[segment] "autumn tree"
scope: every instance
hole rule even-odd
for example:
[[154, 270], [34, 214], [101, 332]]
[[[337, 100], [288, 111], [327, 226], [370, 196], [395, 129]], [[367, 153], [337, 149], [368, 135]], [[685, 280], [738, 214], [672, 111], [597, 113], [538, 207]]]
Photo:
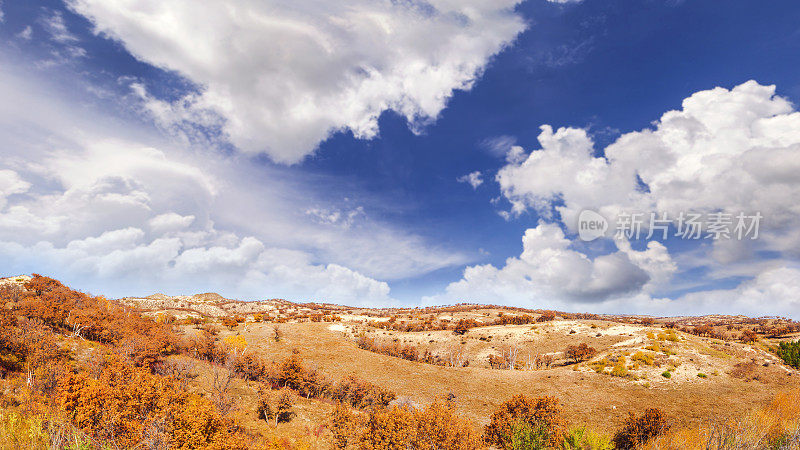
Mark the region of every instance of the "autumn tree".
[[234, 407], [234, 400], [231, 395], [230, 391], [233, 378], [231, 371], [220, 367], [215, 367], [212, 369], [211, 392], [211, 399], [216, 409], [220, 414], [225, 415], [229, 413]]
[[471, 423], [466, 419], [459, 416], [455, 411], [455, 405], [449, 401], [437, 400], [425, 409], [416, 411], [416, 432], [414, 448], [422, 450], [447, 449], [458, 450], [468, 450], [482, 447], [481, 439]]
[[333, 388], [331, 395], [333, 399], [341, 402], [345, 402], [355, 408], [384, 407], [388, 406], [390, 402], [396, 398], [395, 393], [366, 381], [353, 375], [344, 378], [338, 383]]
[[220, 320], [221, 324], [226, 327], [230, 330], [234, 330], [238, 325], [240, 322], [236, 320], [236, 318], [228, 316], [224, 317], [223, 316]]
[[545, 322], [555, 320], [556, 316], [554, 312], [548, 311], [547, 311], [543, 313], [536, 319], [536, 322]]
[[335, 407], [330, 419], [330, 429], [333, 435], [334, 446], [339, 449], [344, 449], [357, 441], [361, 425], [359, 416], [353, 412], [350, 408], [343, 403], [338, 402]]
[[279, 342], [282, 338], [282, 333], [280, 327], [276, 323], [273, 327], [273, 339], [275, 342]]
[[416, 409], [406, 405], [400, 406], [396, 405], [388, 409], [370, 409], [366, 417], [360, 417], [347, 409], [344, 405], [338, 404], [332, 415], [331, 424], [335, 446], [340, 449], [352, 446], [367, 450], [387, 449], [452, 450], [471, 450], [484, 447], [482, 442], [471, 423], [457, 414], [452, 403], [441, 400], [437, 400], [425, 408]]
[[276, 425], [280, 422], [286, 422], [290, 421], [292, 417], [297, 414], [292, 410], [296, 402], [296, 396], [291, 390], [284, 388], [279, 393], [277, 397], [275, 406], [276, 418]]
[[582, 343], [578, 345], [569, 345], [565, 351], [566, 356], [570, 359], [575, 363], [578, 363], [592, 358], [596, 354], [596, 350], [592, 347], [589, 347], [586, 343]]
[[476, 326], [475, 320], [460, 319], [457, 323], [453, 331], [456, 335], [462, 335], [468, 332], [470, 328]]
[[750, 329], [747, 329], [743, 331], [741, 336], [741, 340], [746, 343], [751, 343], [755, 342], [758, 338], [758, 336], [756, 332]]

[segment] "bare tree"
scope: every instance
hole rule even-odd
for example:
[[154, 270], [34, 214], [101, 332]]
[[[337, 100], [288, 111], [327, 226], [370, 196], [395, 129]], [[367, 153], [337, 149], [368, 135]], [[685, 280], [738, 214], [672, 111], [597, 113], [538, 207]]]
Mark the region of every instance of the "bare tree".
[[519, 346], [515, 343], [508, 346], [503, 352], [503, 356], [506, 362], [507, 370], [514, 370], [516, 365], [517, 360], [519, 351]]
[[451, 345], [447, 350], [445, 355], [448, 365], [452, 367], [463, 367], [466, 360], [466, 356], [463, 349], [460, 345]]
[[183, 390], [188, 389], [190, 382], [198, 377], [200, 375], [195, 370], [196, 364], [190, 360], [181, 358], [182, 359], [169, 359], [157, 366], [156, 371], [161, 375], [171, 377], [177, 382], [179, 387]]
[[71, 328], [72, 336], [77, 338], [84, 339], [83, 335], [83, 331], [85, 328], [85, 326], [73, 321], [71, 317], [71, 310], [68, 314], [67, 323]]
[[280, 328], [278, 324], [273, 325], [273, 338], [275, 342], [279, 342], [281, 340], [282, 334]]
[[230, 389], [233, 378], [231, 371], [218, 367], [214, 367], [212, 374], [211, 399], [217, 409], [222, 415], [226, 415], [231, 412], [234, 406], [234, 402], [230, 393]]

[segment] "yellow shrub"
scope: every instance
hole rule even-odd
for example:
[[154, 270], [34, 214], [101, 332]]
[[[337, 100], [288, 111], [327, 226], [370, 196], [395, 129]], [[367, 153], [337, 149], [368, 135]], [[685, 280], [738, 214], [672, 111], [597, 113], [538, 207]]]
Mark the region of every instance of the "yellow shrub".
[[630, 358], [634, 361], [639, 362], [649, 366], [653, 364], [654, 359], [654, 355], [649, 353], [641, 352], [643, 351], [639, 351]]
[[677, 342], [679, 341], [679, 337], [677, 335], [674, 330], [670, 329], [666, 331], [665, 339], [671, 342]]
[[710, 448], [718, 448], [720, 436], [725, 436], [728, 442], [737, 444], [737, 448], [782, 448], [793, 449], [798, 448], [785, 441], [800, 432], [800, 389], [777, 394], [771, 403], [742, 417], [734, 417], [722, 422], [705, 422], [695, 426], [671, 430], [643, 447], [648, 450], [662, 449], [703, 450]]
[[589, 363], [589, 366], [598, 373], [600, 373], [604, 372], [605, 368], [611, 366], [611, 364], [607, 358], [605, 358]]
[[659, 344], [660, 343], [655, 342], [657, 343], [653, 343], [645, 347], [645, 350], [648, 350], [656, 352], [661, 352], [661, 348]]
[[611, 374], [612, 376], [621, 377], [628, 377], [628, 371], [626, 365], [626, 361], [624, 356], [620, 356], [619, 359], [612, 369]]
[[223, 341], [235, 354], [240, 355], [244, 353], [247, 348], [248, 344], [245, 337], [241, 335], [237, 335], [235, 336], [231, 335], [224, 338]]

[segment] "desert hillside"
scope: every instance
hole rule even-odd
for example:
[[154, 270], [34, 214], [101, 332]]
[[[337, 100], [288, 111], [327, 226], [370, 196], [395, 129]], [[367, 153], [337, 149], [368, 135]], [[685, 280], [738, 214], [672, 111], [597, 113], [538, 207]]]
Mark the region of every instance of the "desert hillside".
[[[657, 404], [684, 424], [698, 423], [721, 409], [741, 414], [769, 400], [778, 391], [798, 386], [798, 371], [783, 364], [769, 346], [800, 335], [800, 326], [786, 319], [717, 315], [713, 316], [663, 318], [586, 315], [482, 305], [404, 309], [366, 309], [332, 305], [296, 304], [280, 300], [246, 302], [224, 299], [212, 293], [199, 296], [124, 298], [119, 301], [152, 316], [169, 315], [181, 321], [234, 319], [236, 326], [221, 327], [221, 339], [240, 335], [247, 343], [249, 351], [262, 355], [289, 355], [292, 350], [299, 351], [304, 360], [331, 375], [340, 377], [353, 374], [396, 391], [415, 404], [424, 404], [438, 396], [454, 395], [460, 411], [478, 423], [485, 422], [498, 405], [515, 394], [556, 395], [568, 405], [567, 416], [573, 420], [611, 431], [625, 420], [626, 415]], [[566, 354], [569, 347], [583, 344], [594, 350], [591, 356], [576, 362]], [[271, 339], [277, 328], [283, 337], [278, 343]], [[184, 332], [193, 333], [195, 326], [183, 325]], [[454, 331], [465, 322], [464, 330]], [[751, 341], [750, 332], [758, 336]], [[426, 364], [424, 354], [431, 355]]]
[[734, 316], [677, 317], [607, 316], [473, 304], [411, 309], [374, 309], [272, 300], [247, 302], [227, 299], [212, 293], [172, 297], [161, 294], [115, 300], [89, 296], [37, 275], [1, 279], [3, 321], [0, 352], [0, 444], [62, 449], [69, 439], [88, 448], [124, 447], [173, 448], [619, 448], [704, 448], [720, 429], [747, 442], [792, 442], [800, 424], [797, 343], [800, 324], [787, 319]]

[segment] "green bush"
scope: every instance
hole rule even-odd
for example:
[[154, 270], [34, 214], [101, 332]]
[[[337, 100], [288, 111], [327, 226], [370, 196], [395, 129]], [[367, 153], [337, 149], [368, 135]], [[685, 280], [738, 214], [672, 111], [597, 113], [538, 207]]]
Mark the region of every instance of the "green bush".
[[561, 447], [564, 450], [611, 450], [614, 448], [609, 436], [599, 433], [585, 427], [577, 427], [569, 430]]
[[550, 434], [548, 429], [543, 423], [533, 425], [524, 421], [520, 421], [513, 425], [512, 433], [511, 445], [508, 449], [515, 450], [536, 450], [548, 448], [548, 443], [550, 439]]
[[698, 372], [697, 377], [702, 378], [707, 378], [707, 375], [703, 373], [699, 373]]
[[786, 364], [792, 367], [800, 369], [800, 340], [793, 342], [781, 342], [777, 352], [778, 356], [782, 358]]
[[668, 371], [664, 371], [661, 375], [665, 378], [669, 379], [670, 377], [671, 379], [671, 373]]

